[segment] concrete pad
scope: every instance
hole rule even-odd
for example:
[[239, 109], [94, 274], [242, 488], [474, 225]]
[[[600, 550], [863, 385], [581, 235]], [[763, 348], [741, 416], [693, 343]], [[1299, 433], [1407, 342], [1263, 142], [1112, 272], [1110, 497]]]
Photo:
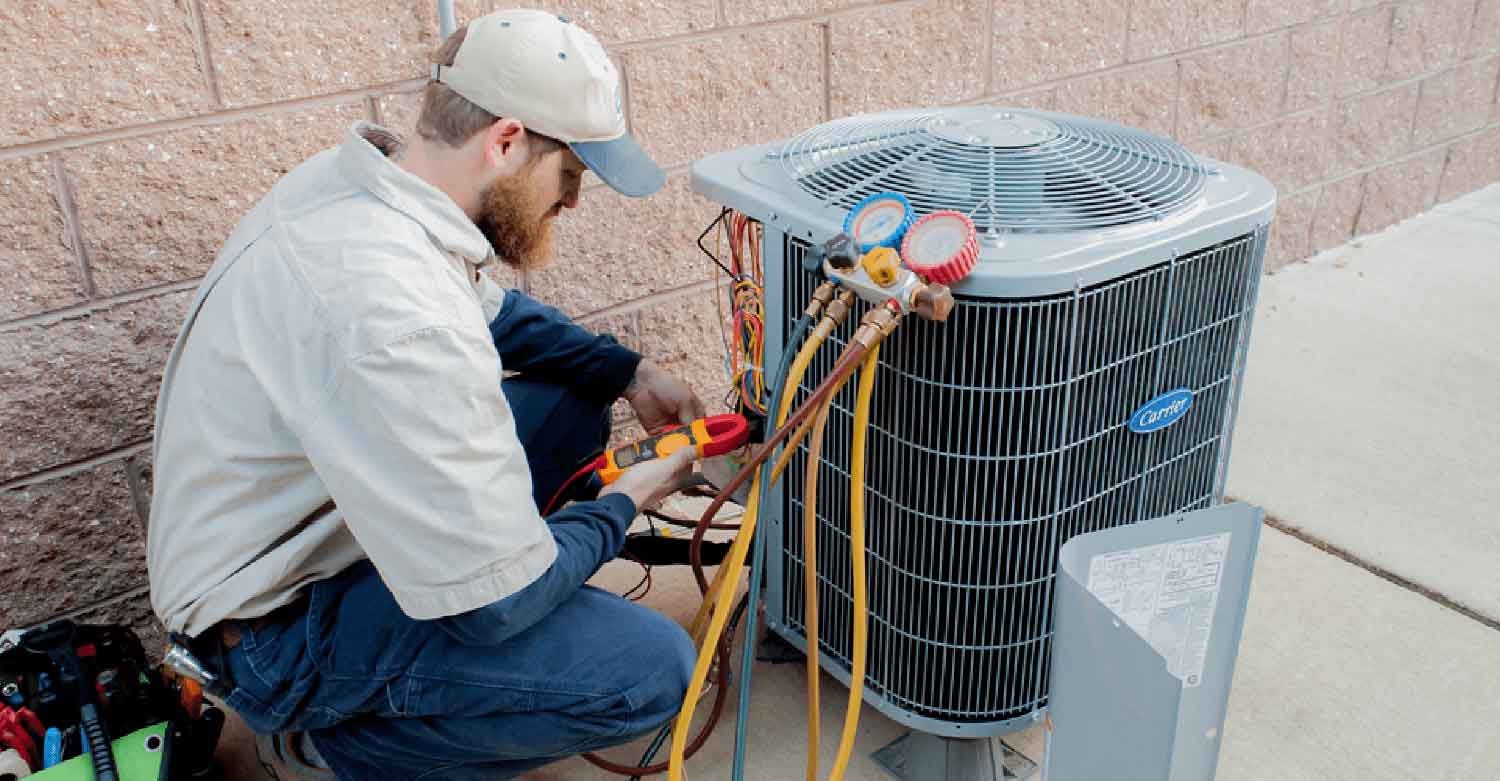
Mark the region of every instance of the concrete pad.
[[1229, 493], [1262, 506], [1288, 524], [1490, 617], [1500, 619], [1500, 524], [1492, 498], [1500, 484], [1500, 210], [1499, 185], [1264, 279], [1229, 473]]
[[[745, 779], [751, 781], [804, 778], [808, 744], [805, 667], [800, 663], [774, 665], [758, 662], [753, 674]], [[868, 706], [863, 707], [846, 781], [887, 781], [892, 777], [870, 759], [871, 754], [905, 733], [906, 729]], [[724, 716], [709, 741], [686, 765], [689, 779], [729, 779], [731, 773], [738, 685], [734, 683]], [[687, 625], [700, 600], [686, 568], [658, 568], [654, 588], [644, 602]], [[843, 726], [849, 691], [835, 679], [822, 675], [820, 689], [820, 778], [827, 778]], [[533, 774], [534, 781], [582, 781], [610, 777], [579, 758], [549, 766]], [[635, 575], [626, 564], [613, 563], [594, 580], [598, 586], [621, 592], [633, 585]], [[1043, 747], [1042, 730], [1034, 729], [1008, 737], [1006, 741], [1040, 764]], [[612, 762], [636, 762], [649, 741], [643, 740], [606, 752]], [[699, 725], [709, 704], [705, 701], [699, 705]], [[740, 636], [733, 647], [739, 649], [744, 639]], [[667, 757], [664, 749], [658, 759]]]
[[221, 709], [225, 710], [227, 719], [215, 755], [223, 774], [224, 781], [268, 781], [274, 777], [262, 768], [257, 758], [253, 734], [246, 724], [233, 712], [220, 704]]
[[1500, 633], [1269, 527], [1263, 532], [1217, 777], [1220, 781], [1437, 779], [1465, 781], [1500, 777], [1500, 661]]
[[1463, 197], [1437, 205], [1425, 214], [1457, 214], [1479, 212], [1481, 217], [1493, 220], [1498, 219], [1496, 210], [1500, 210], [1500, 186], [1491, 186]]

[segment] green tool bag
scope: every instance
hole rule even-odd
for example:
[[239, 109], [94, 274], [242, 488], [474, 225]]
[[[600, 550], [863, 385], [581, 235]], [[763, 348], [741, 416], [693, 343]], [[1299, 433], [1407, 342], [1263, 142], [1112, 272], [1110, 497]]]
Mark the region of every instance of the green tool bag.
[[[115, 625], [77, 625], [65, 620], [29, 629], [7, 645], [0, 645], [0, 746], [15, 777], [45, 781], [94, 781], [97, 767], [106, 768], [112, 762], [118, 781], [177, 781], [218, 778], [213, 756], [224, 721], [223, 712], [207, 704], [192, 683], [166, 676], [148, 657], [138, 637], [128, 627]], [[89, 736], [108, 735], [110, 752], [94, 751]], [[19, 770], [23, 758], [31, 773]], [[9, 781], [2, 770], [0, 781]]]

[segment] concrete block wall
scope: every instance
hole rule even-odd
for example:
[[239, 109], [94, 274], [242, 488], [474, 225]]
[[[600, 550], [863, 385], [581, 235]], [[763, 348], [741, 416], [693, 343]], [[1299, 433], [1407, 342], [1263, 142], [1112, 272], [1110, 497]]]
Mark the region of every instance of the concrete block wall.
[[[539, 0], [593, 30], [607, 43], [625, 73], [628, 122], [670, 174], [665, 192], [642, 202], [620, 197], [593, 182], [580, 209], [559, 222], [561, 260], [545, 272], [505, 279], [626, 340], [720, 399], [725, 390], [711, 274], [692, 241], [716, 210], [687, 187], [689, 163], [706, 153], [781, 137], [845, 114], [914, 105], [1000, 103], [1109, 117], [1175, 137], [1196, 151], [1263, 171], [1282, 193], [1271, 258], [1273, 269], [1500, 179], [1500, 0]], [[132, 622], [157, 637], [144, 596], [143, 529], [150, 488], [149, 437], [160, 368], [195, 284], [239, 216], [283, 173], [328, 145], [357, 117], [409, 129], [429, 52], [438, 44], [434, 3], [423, 0], [121, 0], [109, 3], [8, 0], [0, 15], [0, 361], [0, 627], [61, 615]], [[460, 20], [510, 2], [459, 0]]]

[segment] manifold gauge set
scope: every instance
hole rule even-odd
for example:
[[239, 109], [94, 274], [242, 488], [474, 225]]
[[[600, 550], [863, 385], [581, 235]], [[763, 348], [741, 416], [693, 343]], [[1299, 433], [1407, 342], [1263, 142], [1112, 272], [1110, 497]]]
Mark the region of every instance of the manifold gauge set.
[[894, 301], [905, 312], [917, 311], [922, 305], [923, 282], [949, 286], [972, 271], [979, 258], [979, 242], [974, 224], [968, 216], [958, 211], [937, 211], [915, 221], [912, 206], [904, 194], [880, 191], [865, 198], [848, 211], [842, 233], [823, 243], [824, 272], [829, 278], [874, 304]]

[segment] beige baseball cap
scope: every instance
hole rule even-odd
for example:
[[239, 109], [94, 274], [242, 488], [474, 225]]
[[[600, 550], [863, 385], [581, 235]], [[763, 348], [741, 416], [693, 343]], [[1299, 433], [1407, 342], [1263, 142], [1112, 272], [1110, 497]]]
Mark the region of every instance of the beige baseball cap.
[[432, 65], [432, 77], [498, 117], [515, 119], [531, 130], [566, 143], [593, 172], [622, 195], [641, 197], [661, 189], [666, 175], [627, 132], [622, 103], [620, 74], [597, 39], [564, 16], [528, 9], [507, 9], [481, 16], [468, 24], [466, 36], [451, 66]]

